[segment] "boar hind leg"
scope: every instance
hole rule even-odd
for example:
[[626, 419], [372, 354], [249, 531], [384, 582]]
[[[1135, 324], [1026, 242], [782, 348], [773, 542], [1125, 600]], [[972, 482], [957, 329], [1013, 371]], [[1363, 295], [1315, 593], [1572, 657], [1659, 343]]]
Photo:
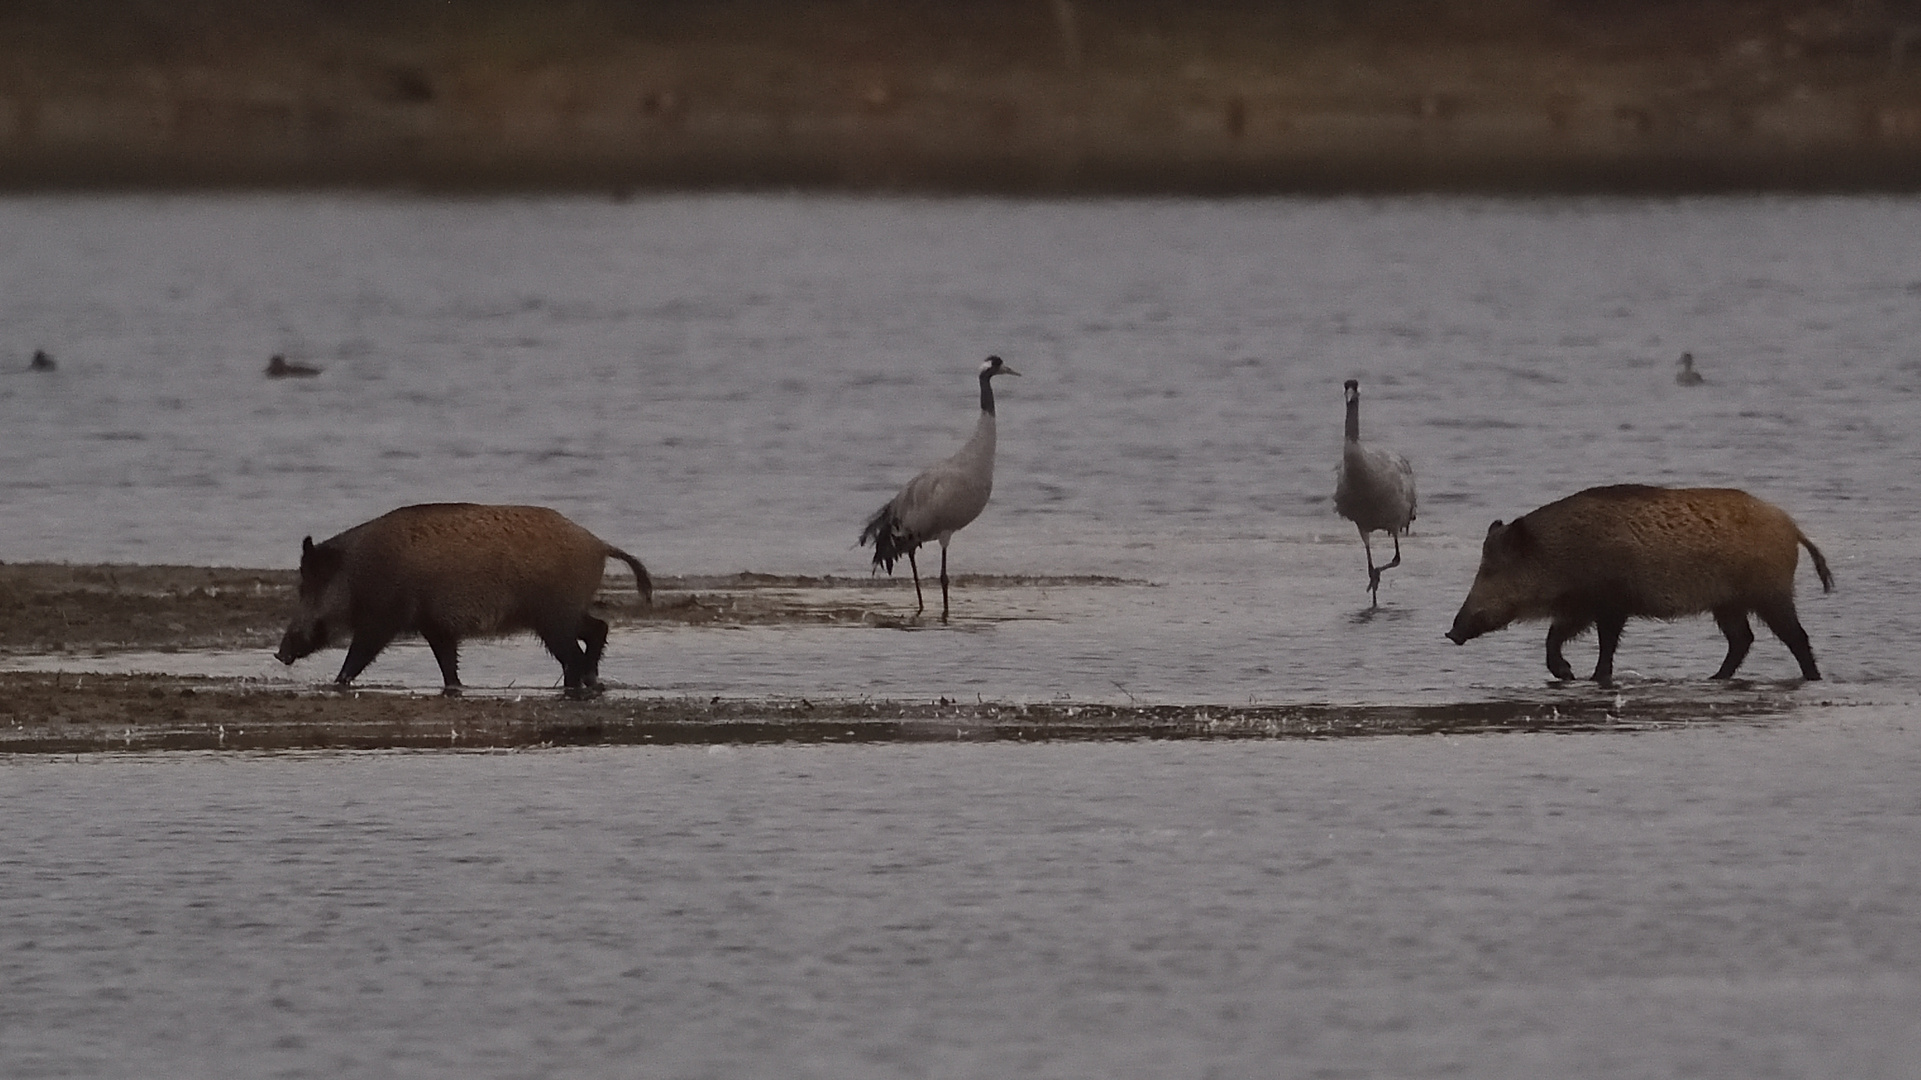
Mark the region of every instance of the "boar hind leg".
[[567, 697], [587, 697], [591, 692], [586, 678], [588, 665], [587, 655], [581, 648], [576, 636], [576, 628], [570, 627], [562, 631], [540, 630], [540, 636], [550, 653], [562, 664], [564, 691]]
[[1728, 651], [1722, 665], [1710, 678], [1716, 679], [1728, 679], [1732, 677], [1747, 655], [1754, 639], [1754, 635], [1744, 608], [1730, 606], [1713, 609], [1713, 617], [1728, 640]]
[[462, 686], [458, 674], [458, 640], [454, 635], [436, 627], [423, 627], [422, 634], [430, 648], [443, 676], [443, 694], [447, 696], [459, 696]]
[[351, 640], [344, 662], [335, 681], [337, 685], [344, 686], [350, 684], [376, 657], [393, 639], [395, 633], [356, 630]]
[[1590, 621], [1577, 619], [1557, 619], [1551, 622], [1546, 641], [1546, 662], [1551, 674], [1557, 679], [1567, 681], [1574, 680], [1573, 670], [1563, 654], [1564, 644], [1583, 633], [1592, 625]]
[[1774, 634], [1788, 646], [1800, 666], [1804, 678], [1815, 682], [1822, 678], [1815, 661], [1808, 636], [1801, 624], [1790, 597], [1760, 605], [1757, 609], [1757, 613]]
[[585, 666], [582, 685], [591, 689], [599, 689], [601, 685], [598, 676], [598, 666], [603, 654], [608, 635], [608, 623], [591, 615], [582, 614], [578, 637], [584, 644]]
[[1596, 667], [1592, 679], [1603, 687], [1611, 686], [1614, 656], [1627, 620], [1624, 614], [1608, 613], [1597, 616], [1595, 620], [1598, 634], [1599, 654]]

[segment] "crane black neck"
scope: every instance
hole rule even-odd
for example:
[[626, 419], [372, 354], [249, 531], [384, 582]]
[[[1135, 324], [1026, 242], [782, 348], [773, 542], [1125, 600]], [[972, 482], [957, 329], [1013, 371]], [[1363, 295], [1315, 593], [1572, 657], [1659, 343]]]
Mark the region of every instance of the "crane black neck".
[[1346, 405], [1345, 428], [1345, 440], [1351, 442], [1359, 442], [1359, 405], [1358, 394], [1353, 394], [1347, 398]]
[[991, 377], [996, 372], [992, 369], [981, 371], [979, 378], [981, 393], [981, 409], [986, 415], [993, 416], [995, 412], [995, 403], [991, 385]]

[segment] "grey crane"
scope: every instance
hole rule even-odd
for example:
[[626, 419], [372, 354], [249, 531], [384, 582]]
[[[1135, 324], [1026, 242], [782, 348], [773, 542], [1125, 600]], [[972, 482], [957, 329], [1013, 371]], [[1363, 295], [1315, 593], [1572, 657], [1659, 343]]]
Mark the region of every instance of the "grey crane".
[[1703, 375], [1694, 368], [1694, 361], [1691, 352], [1684, 352], [1677, 362], [1678, 370], [1675, 377], [1676, 384], [1683, 386], [1690, 386], [1701, 385], [1704, 381]]
[[[1400, 565], [1399, 537], [1416, 517], [1416, 494], [1413, 467], [1403, 455], [1361, 443], [1359, 425], [1359, 381], [1350, 378], [1344, 384], [1346, 407], [1345, 438], [1334, 498], [1336, 511], [1358, 527], [1367, 557], [1371, 604], [1378, 607], [1378, 588], [1382, 572]], [[1368, 536], [1371, 531], [1387, 531], [1394, 541], [1394, 559], [1379, 567], [1373, 564]]]
[[987, 357], [979, 372], [981, 412], [974, 433], [956, 454], [919, 474], [869, 520], [859, 538], [860, 545], [874, 544], [873, 565], [892, 573], [897, 560], [904, 555], [910, 563], [916, 590], [918, 617], [925, 609], [914, 551], [924, 542], [938, 540], [941, 550], [942, 623], [948, 622], [949, 600], [947, 549], [952, 535], [975, 519], [985, 507], [991, 494], [996, 443], [995, 403], [990, 380], [998, 375], [1020, 375], [996, 355]]

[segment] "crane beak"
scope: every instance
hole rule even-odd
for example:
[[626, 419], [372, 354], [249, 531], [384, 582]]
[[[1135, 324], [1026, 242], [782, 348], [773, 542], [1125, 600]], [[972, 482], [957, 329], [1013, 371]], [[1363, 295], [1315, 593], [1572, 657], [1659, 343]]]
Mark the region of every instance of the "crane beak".
[[997, 374], [1004, 374], [1013, 375], [1019, 377], [1021, 373], [1004, 364], [998, 369]]

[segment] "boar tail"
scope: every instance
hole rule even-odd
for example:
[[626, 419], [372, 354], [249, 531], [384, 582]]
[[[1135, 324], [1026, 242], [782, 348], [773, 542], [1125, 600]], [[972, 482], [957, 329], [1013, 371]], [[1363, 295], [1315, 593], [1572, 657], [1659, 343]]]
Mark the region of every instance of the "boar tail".
[[606, 554], [622, 561], [630, 567], [635, 575], [637, 587], [643, 603], [650, 606], [652, 601], [652, 582], [644, 565], [635, 557], [619, 549], [609, 547]]
[[1832, 592], [1834, 585], [1834, 580], [1824, 555], [1805, 535], [1799, 533], [1797, 528], [1797, 537], [1800, 544], [1806, 547], [1810, 554], [1815, 568], [1825, 592]]

